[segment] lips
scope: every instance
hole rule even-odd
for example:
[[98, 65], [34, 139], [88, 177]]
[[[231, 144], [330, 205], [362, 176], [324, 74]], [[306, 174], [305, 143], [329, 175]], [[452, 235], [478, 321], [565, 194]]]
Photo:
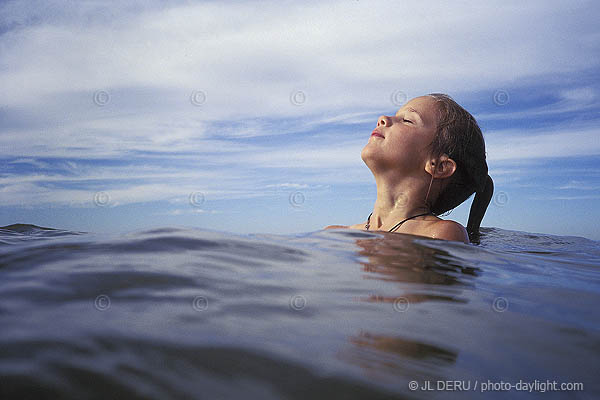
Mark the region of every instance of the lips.
[[376, 130], [374, 130], [371, 135], [371, 137], [375, 136], [383, 138], [385, 138], [381, 133]]

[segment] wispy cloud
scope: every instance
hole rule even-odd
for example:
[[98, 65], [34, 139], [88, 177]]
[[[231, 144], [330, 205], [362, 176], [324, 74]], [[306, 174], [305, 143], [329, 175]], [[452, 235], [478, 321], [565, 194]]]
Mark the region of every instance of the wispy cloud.
[[217, 210], [210, 210], [189, 208], [187, 209], [175, 209], [162, 212], [157, 212], [153, 214], [159, 216], [163, 215], [168, 216], [175, 216], [195, 214], [221, 214], [224, 212]]
[[538, 201], [553, 201], [560, 200], [562, 201], [566, 200], [570, 201], [575, 200], [589, 200], [600, 199], [600, 195], [581, 195], [577, 196], [532, 196], [528, 197], [528, 199]]
[[542, 132], [538, 129], [532, 130], [512, 130], [488, 132], [485, 137], [486, 141], [486, 150], [488, 154], [488, 160], [495, 161], [513, 159], [528, 159], [585, 156], [600, 155], [600, 142], [598, 138], [600, 128], [576, 128], [561, 130], [554, 129], [550, 131]]
[[[207, 97], [203, 112], [213, 118], [235, 115], [295, 115], [299, 110], [288, 102], [291, 91], [298, 89], [306, 92], [305, 109], [315, 111], [341, 103], [364, 107], [384, 105], [393, 90], [401, 89], [409, 94], [426, 92], [428, 88], [438, 87], [450, 92], [463, 88], [466, 78], [473, 90], [502, 85], [505, 81], [536, 74], [573, 71], [591, 66], [588, 50], [594, 50], [595, 22], [584, 3], [570, 4], [556, 2], [552, 6], [540, 7], [534, 2], [506, 4], [500, 8], [473, 4], [468, 10], [443, 2], [425, 2], [400, 22], [381, 24], [373, 30], [373, 21], [387, 20], [398, 5], [392, 1], [358, 2], [339, 1], [322, 3], [262, 2], [259, 8], [253, 3], [189, 3], [166, 7], [160, 2], [128, 7], [112, 2], [106, 6], [88, 2], [55, 2], [40, 6], [42, 10], [52, 9], [52, 13], [44, 14], [27, 2], [10, 2], [2, 9], [3, 26], [16, 27], [1, 36], [4, 67], [0, 74], [0, 102], [13, 107], [51, 102], [55, 94], [85, 92], [135, 87], [180, 90], [186, 101], [191, 90], [204, 90]], [[576, 29], [558, 31], [554, 27], [568, 23], [563, 16], [566, 11], [578, 18]], [[469, 52], [457, 52], [457, 46], [469, 42]], [[116, 94], [111, 101], [120, 101]]]
[[567, 184], [556, 187], [556, 189], [565, 190], [600, 190], [600, 185], [593, 185], [588, 182], [582, 181], [572, 180], [567, 183]]
[[[558, 123], [560, 121], [555, 117], [570, 113], [574, 113], [578, 114], [583, 112], [598, 109], [598, 93], [597, 88], [586, 86], [560, 90], [552, 95], [552, 102], [548, 104], [543, 104], [525, 109], [515, 110], [498, 109], [494, 112], [490, 112], [477, 114], [478, 120], [505, 120], [524, 119], [528, 118], [532, 119], [552, 115]], [[503, 101], [510, 102], [510, 94], [506, 93], [507, 98]]]
[[[367, 199], [364, 188], [373, 186], [373, 177], [359, 156], [379, 115], [394, 112], [405, 99], [431, 92], [447, 92], [472, 109], [485, 129], [488, 164], [497, 184], [525, 188], [537, 185], [538, 167], [549, 160], [600, 156], [598, 124], [600, 89], [593, 75], [600, 65], [599, 36], [593, 2], [504, 2], [502, 7], [475, 1], [464, 8], [448, 2], [422, 2], [408, 9], [394, 1], [279, 2], [164, 2], [160, 1], [108, 2], [17, 1], [0, 4], [0, 197], [0, 207], [35, 207], [43, 204], [92, 207], [99, 192], [106, 208], [163, 201], [174, 207], [161, 215], [182, 216], [214, 212], [207, 207], [190, 207], [189, 194], [200, 192], [208, 199], [259, 199], [289, 192], [326, 193], [332, 185], [363, 186], [350, 199]], [[597, 177], [596, 169], [572, 167], [577, 178], [557, 189], [597, 190], [598, 185], [585, 179]], [[494, 104], [493, 95], [498, 89], [507, 90], [508, 104]], [[568, 178], [569, 167], [551, 172]]]

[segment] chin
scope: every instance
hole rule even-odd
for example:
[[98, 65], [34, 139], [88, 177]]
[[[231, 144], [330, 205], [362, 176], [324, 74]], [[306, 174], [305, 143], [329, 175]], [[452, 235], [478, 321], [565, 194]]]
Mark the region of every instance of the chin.
[[376, 156], [376, 149], [374, 149], [368, 144], [362, 149], [361, 154], [361, 158], [368, 166], [369, 161], [372, 161]]
[[377, 149], [374, 149], [368, 145], [366, 145], [361, 152], [361, 158], [363, 161], [372, 172], [374, 169], [378, 169], [377, 166], [379, 163], [380, 154], [379, 156]]

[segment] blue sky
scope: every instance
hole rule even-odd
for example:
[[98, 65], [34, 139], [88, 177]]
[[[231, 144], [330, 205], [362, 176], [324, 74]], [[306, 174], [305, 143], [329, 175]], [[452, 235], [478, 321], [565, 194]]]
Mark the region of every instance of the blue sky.
[[[240, 233], [298, 233], [318, 230], [329, 224], [354, 224], [367, 219], [376, 197], [375, 181], [359, 155], [380, 115], [393, 115], [406, 99], [433, 92], [447, 92], [475, 116], [484, 132], [489, 170], [497, 190], [481, 226], [600, 239], [600, 83], [600, 30], [597, 23], [600, 7], [594, 1], [547, 1], [449, 2], [347, 1], [192, 2], [11, 1], [0, 4], [0, 225], [23, 223], [92, 232], [121, 232], [160, 226], [185, 226]], [[445, 217], [466, 224], [472, 197]]]

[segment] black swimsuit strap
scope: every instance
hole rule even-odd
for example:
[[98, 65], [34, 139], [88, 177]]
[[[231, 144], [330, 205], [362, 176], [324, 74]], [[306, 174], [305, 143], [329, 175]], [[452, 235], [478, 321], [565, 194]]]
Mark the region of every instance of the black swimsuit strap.
[[[430, 212], [425, 213], [417, 215], [410, 217], [407, 218], [397, 224], [392, 228], [387, 232], [392, 232], [402, 225], [402, 224], [408, 220], [421, 216], [432, 214], [434, 213], [430, 211]], [[372, 216], [372, 212], [368, 217], [368, 221], [365, 227], [368, 231], [370, 224], [370, 217]]]

